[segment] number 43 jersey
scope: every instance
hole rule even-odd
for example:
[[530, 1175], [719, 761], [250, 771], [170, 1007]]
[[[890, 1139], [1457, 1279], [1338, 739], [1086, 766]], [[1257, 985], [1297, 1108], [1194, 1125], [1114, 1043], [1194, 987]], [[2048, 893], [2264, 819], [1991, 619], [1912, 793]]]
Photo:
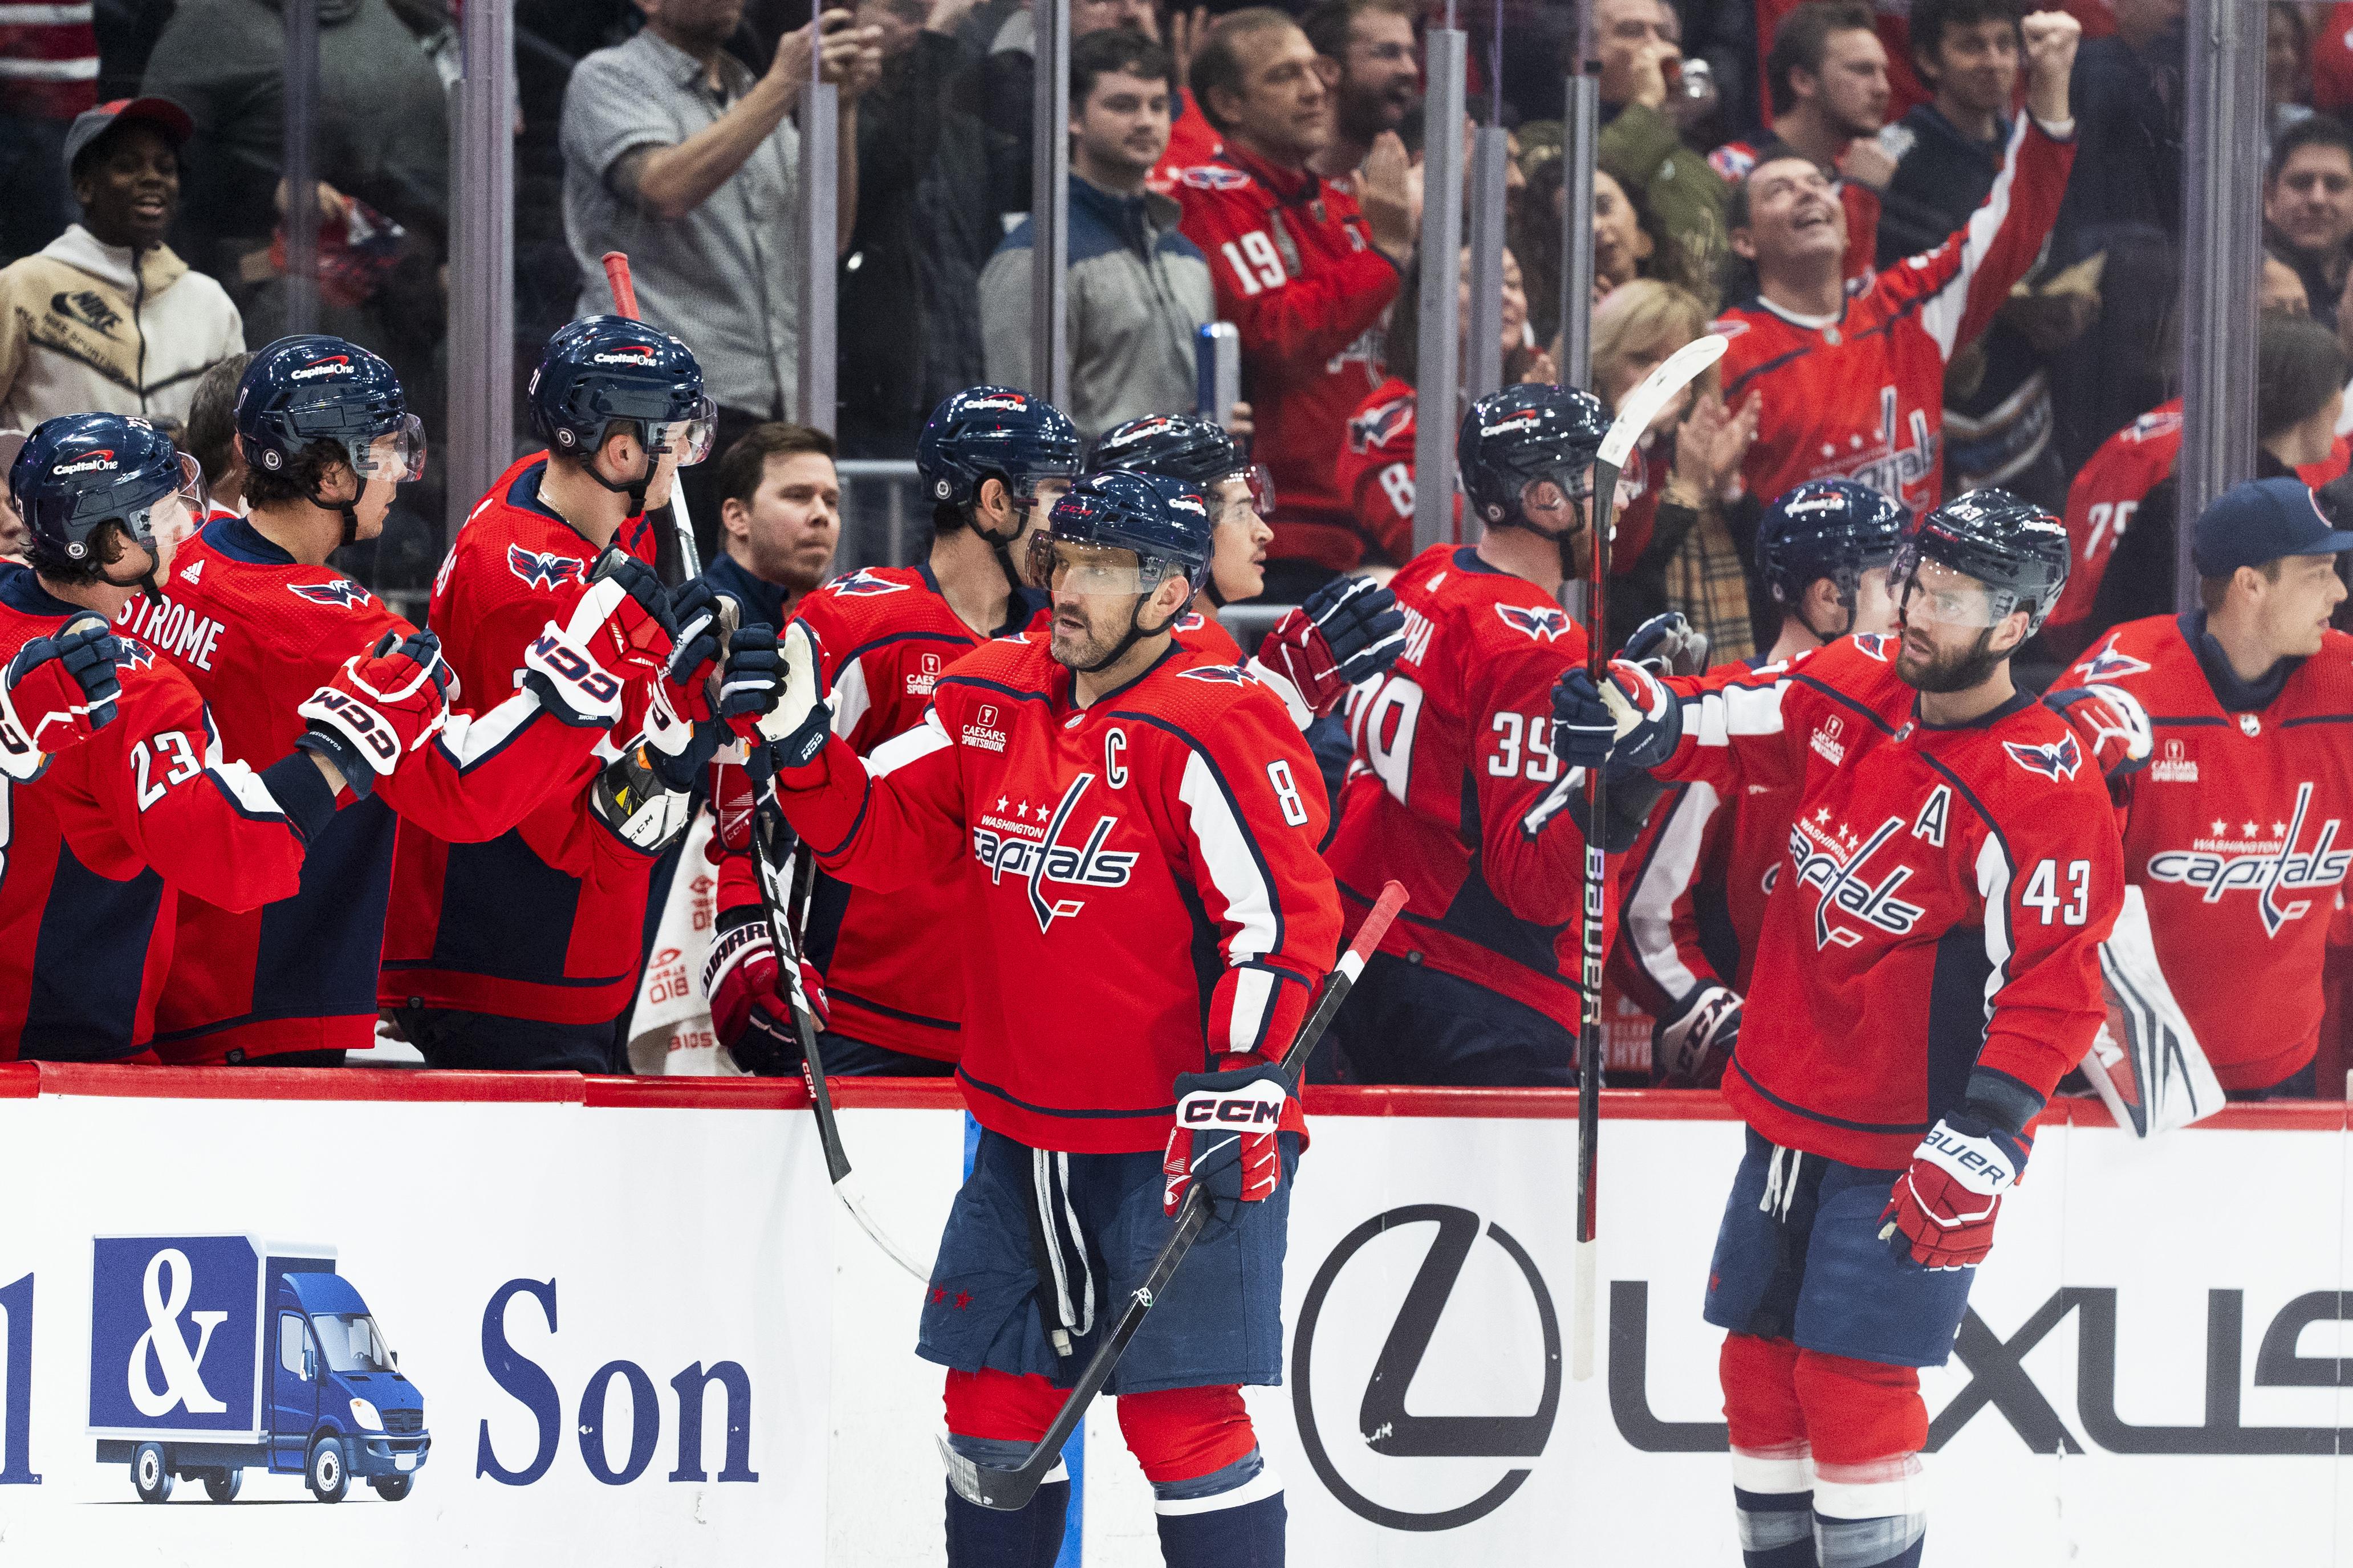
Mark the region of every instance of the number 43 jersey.
[[1959, 1109], [1967, 1092], [1992, 1097], [2021, 1118], [2031, 1116], [2089, 1047], [2105, 1014], [2097, 951], [2121, 906], [2124, 865], [2113, 808], [2094, 761], [2067, 722], [2025, 692], [1970, 724], [1939, 729], [1918, 720], [1915, 690], [1896, 674], [1894, 639], [1862, 636], [1754, 673], [1739, 668], [1667, 683], [1684, 697], [1682, 742], [1659, 777], [1704, 780], [1727, 795], [1751, 783], [1796, 789], [1796, 814], [1764, 925], [1725, 1098], [1773, 1142], [1870, 1169], [1900, 1168], [1936, 1119]]

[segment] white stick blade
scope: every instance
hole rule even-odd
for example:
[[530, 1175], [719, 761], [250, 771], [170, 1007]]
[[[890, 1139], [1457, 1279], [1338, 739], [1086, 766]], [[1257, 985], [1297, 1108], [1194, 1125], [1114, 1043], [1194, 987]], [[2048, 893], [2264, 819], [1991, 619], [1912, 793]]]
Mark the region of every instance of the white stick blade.
[[919, 1265], [908, 1252], [894, 1241], [867, 1209], [862, 1191], [855, 1181], [854, 1173], [847, 1173], [834, 1186], [836, 1194], [858, 1224], [881, 1249], [919, 1283], [929, 1284], [930, 1269], [928, 1266]]
[[1599, 461], [1621, 469], [1638, 439], [1673, 397], [1723, 357], [1728, 347], [1728, 338], [1710, 333], [1692, 341], [1655, 368], [1626, 399], [1599, 447]]

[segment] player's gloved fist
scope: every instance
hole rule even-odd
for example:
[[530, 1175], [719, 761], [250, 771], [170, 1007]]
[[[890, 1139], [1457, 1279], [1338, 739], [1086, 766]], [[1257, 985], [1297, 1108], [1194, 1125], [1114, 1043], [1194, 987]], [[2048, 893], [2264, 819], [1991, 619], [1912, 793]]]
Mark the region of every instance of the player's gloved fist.
[[1345, 577], [1328, 583], [1280, 619], [1265, 637], [1249, 668], [1250, 672], [1282, 696], [1300, 727], [1336, 709], [1352, 687], [1388, 669], [1404, 650], [1404, 617], [1391, 592], [1364, 577]]
[[664, 668], [663, 685], [673, 710], [691, 721], [701, 722], [713, 719], [709, 679], [720, 662], [731, 618], [723, 616], [722, 596], [699, 578], [685, 583], [670, 595], [669, 602], [675, 639]]
[[355, 796], [365, 797], [372, 790], [376, 777], [391, 774], [403, 756], [423, 746], [447, 722], [448, 694], [456, 678], [440, 654], [438, 637], [429, 630], [415, 630], [404, 640], [387, 631], [367, 656], [356, 655], [297, 709], [307, 722], [306, 733], [295, 742], [332, 763]]
[[57, 637], [32, 638], [20, 648], [0, 678], [0, 773], [26, 781], [40, 772], [45, 754], [65, 750], [113, 720], [121, 689], [115, 668], [123, 651], [103, 619], [92, 614], [78, 619]]
[[668, 594], [651, 567], [615, 544], [607, 546], [590, 570], [587, 589], [564, 629], [566, 635], [593, 657], [601, 667], [625, 679], [661, 673], [673, 651], [678, 631]]
[[2069, 721], [2101, 775], [2112, 784], [2144, 767], [2153, 753], [2154, 741], [2150, 721], [2143, 704], [2131, 691], [2113, 685], [2098, 684], [2050, 690], [2042, 701]]
[[1719, 1085], [1732, 1055], [1739, 1031], [1743, 999], [1726, 987], [1711, 984], [1697, 987], [1653, 1026], [1653, 1061], [1664, 1088], [1711, 1088]]
[[1660, 676], [1694, 676], [1705, 671], [1710, 643], [1707, 634], [1691, 626], [1681, 612], [1668, 611], [1644, 621], [1625, 642], [1620, 658]]
[[779, 994], [779, 958], [767, 921], [754, 918], [720, 931], [703, 965], [702, 976], [718, 1040], [743, 1071], [758, 1076], [786, 1076], [799, 1071], [802, 1054], [793, 1007], [806, 1008], [820, 1031], [829, 1026], [829, 1012], [819, 975], [804, 959], [795, 968], [789, 995]]
[[789, 622], [779, 639], [780, 679], [773, 705], [756, 718], [757, 741], [749, 748], [749, 765], [756, 786], [779, 772], [807, 765], [823, 748], [831, 728], [831, 710], [818, 692], [818, 646], [815, 636], [804, 621]]
[[786, 679], [785, 658], [775, 629], [756, 625], [734, 634], [719, 683], [715, 718], [736, 738], [754, 742], [759, 738], [760, 721], [781, 700]]
[[1650, 671], [1632, 662], [1612, 660], [1599, 689], [1581, 667], [1565, 672], [1553, 689], [1555, 753], [1571, 766], [1593, 767], [1614, 760], [1621, 767], [1650, 768], [1668, 759], [1681, 736], [1681, 705]]
[[1282, 1175], [1279, 1132], [1299, 1133], [1303, 1149], [1306, 1129], [1303, 1112], [1277, 1067], [1256, 1055], [1238, 1054], [1222, 1058], [1220, 1071], [1182, 1074], [1175, 1080], [1176, 1121], [1164, 1157], [1164, 1208], [1173, 1218], [1190, 1187], [1199, 1184], [1212, 1206], [1212, 1220], [1227, 1226], [1235, 1222], [1240, 1204], [1267, 1200], [1279, 1188]]
[[1886, 1223], [1879, 1233], [1902, 1257], [1926, 1268], [1956, 1269], [1979, 1264], [1990, 1252], [1994, 1223], [2002, 1196], [2016, 1184], [2027, 1160], [2022, 1139], [1979, 1118], [1964, 1112], [1940, 1120], [1915, 1150], [1909, 1168], [1898, 1178], [1881, 1217]]

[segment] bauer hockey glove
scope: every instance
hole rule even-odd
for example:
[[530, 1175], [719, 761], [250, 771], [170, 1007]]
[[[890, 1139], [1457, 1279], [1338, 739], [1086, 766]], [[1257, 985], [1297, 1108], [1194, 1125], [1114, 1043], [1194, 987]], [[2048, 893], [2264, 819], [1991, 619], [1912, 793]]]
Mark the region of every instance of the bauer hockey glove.
[[1681, 703], [1650, 671], [1635, 664], [1618, 659], [1608, 666], [1608, 678], [1599, 691], [1581, 666], [1563, 673], [1553, 690], [1554, 752], [1571, 767], [1592, 767], [1613, 762], [1623, 767], [1648, 769], [1670, 758], [1681, 738]]
[[1652, 1039], [1654, 1068], [1663, 1088], [1714, 1088], [1720, 1084], [1734, 1050], [1740, 1026], [1743, 999], [1724, 985], [1712, 984], [1698, 986], [1653, 1026]]
[[1975, 1115], [1963, 1112], [1939, 1120], [1916, 1149], [1907, 1170], [1897, 1179], [1882, 1216], [1881, 1239], [1889, 1241], [1899, 1257], [1926, 1269], [1954, 1269], [1976, 1266], [1990, 1253], [1995, 1218], [2003, 1195], [2017, 1183], [2028, 1157], [2023, 1138]]
[[448, 694], [456, 678], [440, 654], [438, 637], [429, 630], [415, 630], [404, 640], [387, 631], [367, 656], [356, 655], [297, 709], [309, 726], [295, 745], [317, 753], [334, 765], [355, 797], [368, 796], [377, 777], [390, 775], [405, 754], [421, 748], [447, 721]]
[[819, 1032], [829, 1027], [829, 1009], [819, 974], [803, 959], [791, 975], [789, 996], [779, 994], [780, 963], [769, 924], [756, 916], [720, 931], [702, 968], [703, 989], [710, 1001], [715, 1036], [739, 1068], [754, 1076], [787, 1076], [798, 1072], [803, 1057], [793, 1008], [807, 1009]]
[[1355, 684], [1386, 672], [1404, 650], [1404, 617], [1391, 592], [1365, 577], [1345, 577], [1328, 583], [1280, 619], [1264, 638], [1247, 669], [1282, 698], [1300, 729], [1336, 709]]
[[757, 741], [750, 746], [748, 765], [755, 787], [765, 785], [776, 773], [809, 764], [823, 749], [831, 729], [831, 710], [819, 694], [818, 648], [815, 635], [804, 621], [792, 621], [779, 637], [779, 682], [773, 705], [756, 718]]
[[2146, 765], [2155, 748], [2150, 719], [2137, 697], [2123, 688], [2101, 684], [2051, 690], [2042, 699], [2043, 704], [2067, 720], [2104, 779], [2114, 786]]
[[1221, 1057], [1219, 1071], [1181, 1074], [1175, 1081], [1176, 1120], [1164, 1157], [1164, 1209], [1174, 1218], [1189, 1187], [1199, 1184], [1211, 1205], [1211, 1227], [1229, 1228], [1238, 1220], [1240, 1204], [1266, 1200], [1279, 1189], [1283, 1173], [1278, 1133], [1296, 1133], [1304, 1150], [1307, 1128], [1302, 1107], [1277, 1066], [1251, 1053]]
[[79, 618], [55, 637], [37, 637], [24, 644], [0, 677], [0, 773], [22, 783], [38, 774], [47, 753], [63, 750], [85, 739], [115, 718], [121, 689], [115, 668], [123, 649], [102, 618], [91, 614]]

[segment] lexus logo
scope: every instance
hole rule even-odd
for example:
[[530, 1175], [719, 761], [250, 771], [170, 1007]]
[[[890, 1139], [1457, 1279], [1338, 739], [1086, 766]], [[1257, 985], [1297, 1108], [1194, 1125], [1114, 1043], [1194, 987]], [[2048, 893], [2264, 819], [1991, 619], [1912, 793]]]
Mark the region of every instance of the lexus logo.
[[[1388, 1529], [1426, 1532], [1459, 1529], [1493, 1511], [1514, 1494], [1532, 1472], [1525, 1467], [1510, 1467], [1481, 1495], [1460, 1506], [1431, 1512], [1409, 1511], [1375, 1502], [1350, 1485], [1338, 1470], [1317, 1426], [1314, 1392], [1314, 1345], [1322, 1308], [1346, 1266], [1361, 1249], [1392, 1228], [1434, 1221], [1438, 1231], [1406, 1295], [1367, 1380], [1358, 1411], [1359, 1436], [1371, 1452], [1393, 1458], [1535, 1459], [1545, 1448], [1558, 1413], [1562, 1386], [1561, 1335], [1554, 1304], [1540, 1271], [1524, 1247], [1504, 1229], [1463, 1208], [1425, 1203], [1392, 1209], [1364, 1222], [1338, 1243], [1318, 1270], [1301, 1306], [1292, 1354], [1294, 1414], [1303, 1450], [1326, 1489], [1353, 1512]], [[1516, 1264], [1533, 1298], [1543, 1340], [1542, 1392], [1534, 1415], [1510, 1416], [1409, 1414], [1406, 1401], [1467, 1258], [1483, 1233]]]

